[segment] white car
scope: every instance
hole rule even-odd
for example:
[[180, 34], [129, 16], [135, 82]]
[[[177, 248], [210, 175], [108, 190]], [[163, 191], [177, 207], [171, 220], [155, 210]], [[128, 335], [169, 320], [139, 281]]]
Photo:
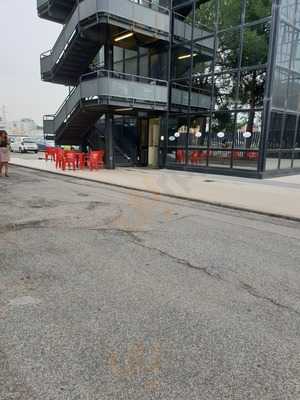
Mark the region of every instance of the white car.
[[10, 144], [10, 148], [12, 152], [17, 152], [24, 153], [31, 152], [38, 153], [38, 147], [37, 143], [32, 140], [32, 139], [24, 137], [16, 137], [14, 141]]

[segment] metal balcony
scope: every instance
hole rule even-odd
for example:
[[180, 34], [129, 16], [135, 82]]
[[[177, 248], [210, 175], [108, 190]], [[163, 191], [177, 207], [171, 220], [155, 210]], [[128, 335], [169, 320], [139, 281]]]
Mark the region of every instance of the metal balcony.
[[210, 90], [206, 90], [194, 88], [191, 89], [191, 92], [189, 96], [189, 87], [178, 84], [173, 83], [171, 90], [171, 100], [170, 109], [174, 112], [186, 112], [189, 106], [192, 112], [198, 112], [201, 110], [209, 110], [211, 106], [212, 101], [210, 93]]
[[168, 104], [168, 85], [166, 81], [157, 80], [143, 77], [104, 70], [100, 70], [82, 76], [79, 84], [70, 94], [54, 116], [46, 116], [44, 119], [44, 133], [49, 135], [56, 134], [56, 140], [61, 143], [67, 144], [70, 142], [75, 145], [76, 139], [80, 144], [80, 139], [83, 133], [95, 123], [102, 113], [108, 110], [112, 111], [122, 109], [139, 110], [157, 112], [166, 112]]
[[158, 40], [169, 41], [169, 10], [160, 6], [153, 7], [152, 3], [145, 1], [139, 5], [133, 0], [83, 0], [76, 8], [63, 29], [54, 46], [53, 49], [41, 55], [41, 69], [42, 79], [51, 82], [72, 85], [76, 84], [80, 75], [86, 72], [90, 63], [106, 40], [107, 33], [104, 28], [108, 23], [111, 27], [111, 31], [113, 36], [117, 35], [125, 30], [132, 31], [137, 35], [140, 42], [149, 43]]
[[37, 8], [39, 17], [45, 19], [55, 22], [62, 23], [64, 24], [76, 3], [76, 0], [37, 0]]

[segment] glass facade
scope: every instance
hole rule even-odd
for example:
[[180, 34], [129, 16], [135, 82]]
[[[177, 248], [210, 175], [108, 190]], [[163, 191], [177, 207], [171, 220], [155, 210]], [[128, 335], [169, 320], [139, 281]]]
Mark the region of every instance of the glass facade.
[[300, 101], [300, 5], [298, 1], [294, 0], [282, 0], [277, 18], [277, 37], [274, 55], [274, 68], [272, 98], [271, 110], [269, 117], [269, 128], [267, 134], [267, 147], [265, 163], [266, 170], [283, 170], [299, 168], [300, 164], [299, 129]]
[[300, 3], [295, 0], [210, 0], [177, 2], [173, 6], [172, 41], [170, 45], [170, 91], [168, 125], [164, 145], [166, 167], [227, 171], [227, 173], [262, 175], [267, 172], [300, 168], [300, 128], [299, 124], [300, 106]]

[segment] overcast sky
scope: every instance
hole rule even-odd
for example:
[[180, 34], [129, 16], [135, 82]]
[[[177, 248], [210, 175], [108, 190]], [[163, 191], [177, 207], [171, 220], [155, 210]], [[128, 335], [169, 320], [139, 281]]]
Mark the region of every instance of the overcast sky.
[[37, 123], [41, 124], [43, 114], [54, 114], [68, 92], [64, 86], [41, 82], [40, 77], [40, 66], [39, 62], [40, 54], [52, 47], [61, 29], [60, 25], [55, 23], [42, 20], [37, 17], [36, 0], [0, 0], [0, 109], [4, 104], [6, 107], [8, 120], [13, 120], [28, 117], [34, 119]]

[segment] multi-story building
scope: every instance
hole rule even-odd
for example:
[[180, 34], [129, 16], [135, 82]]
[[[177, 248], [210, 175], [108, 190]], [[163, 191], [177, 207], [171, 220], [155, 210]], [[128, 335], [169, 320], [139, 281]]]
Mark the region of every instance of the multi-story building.
[[86, 0], [38, 0], [38, 12], [40, 17], [63, 24], [62, 32], [51, 50], [41, 56], [42, 80], [70, 86], [70, 93], [56, 114], [44, 117], [44, 130], [47, 135], [55, 135], [57, 144], [71, 144], [94, 148], [105, 147], [107, 168], [130, 163], [143, 166], [161, 167], [259, 177], [300, 172], [300, 1], [293, 0]]

